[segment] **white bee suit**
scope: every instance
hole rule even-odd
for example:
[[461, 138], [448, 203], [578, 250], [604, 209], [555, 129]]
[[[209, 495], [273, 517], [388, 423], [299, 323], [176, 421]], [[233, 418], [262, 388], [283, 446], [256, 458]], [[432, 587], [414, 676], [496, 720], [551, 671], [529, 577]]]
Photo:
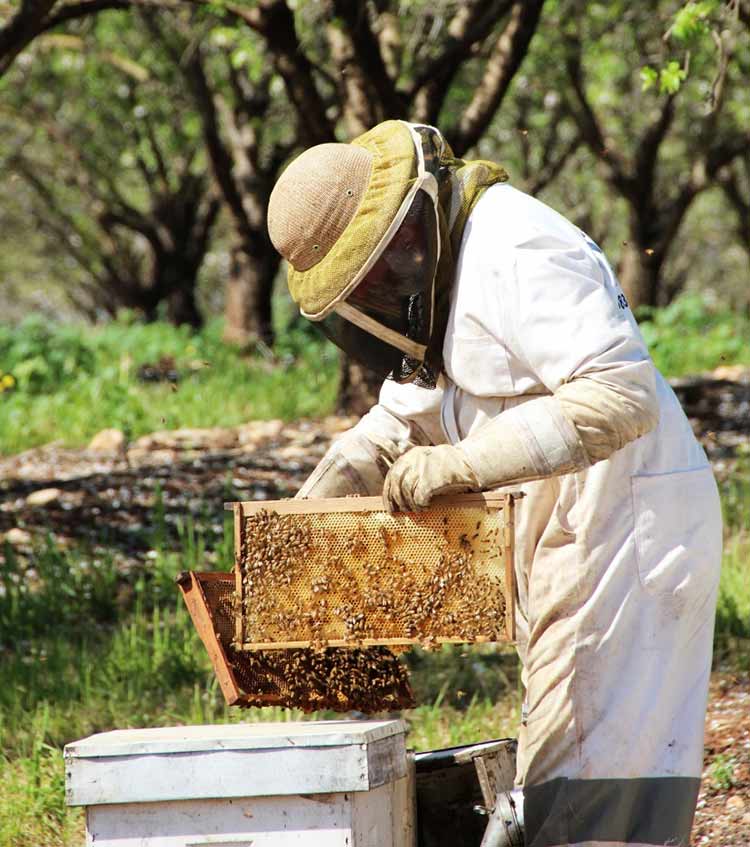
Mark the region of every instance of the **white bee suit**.
[[413, 445], [459, 444], [481, 483], [501, 479], [526, 493], [517, 510], [518, 649], [523, 663], [527, 715], [519, 737], [518, 783], [524, 786], [527, 847], [562, 845], [679, 844], [687, 847], [702, 767], [704, 722], [721, 551], [720, 505], [711, 469], [672, 390], [654, 367], [616, 279], [598, 247], [568, 221], [543, 204], [508, 185], [495, 185], [479, 200], [464, 231], [444, 349], [445, 378], [435, 391], [385, 381], [378, 405], [333, 446], [301, 493], [377, 493], [389, 465]]

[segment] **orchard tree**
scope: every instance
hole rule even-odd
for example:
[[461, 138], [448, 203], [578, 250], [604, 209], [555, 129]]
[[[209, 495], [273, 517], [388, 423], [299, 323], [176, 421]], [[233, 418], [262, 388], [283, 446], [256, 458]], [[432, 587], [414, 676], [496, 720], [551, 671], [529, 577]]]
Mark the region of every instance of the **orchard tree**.
[[[481, 0], [396, 3], [383, 0], [353, 4], [339, 0], [291, 4], [282, 0], [261, 0], [251, 6], [230, 5], [195, 11], [186, 22], [184, 13], [173, 16], [178, 25], [165, 26], [165, 18], [150, 16], [184, 72], [200, 115], [214, 176], [232, 216], [235, 229], [225, 322], [228, 338], [241, 344], [272, 340], [270, 298], [278, 260], [268, 240], [265, 221], [269, 194], [284, 162], [294, 153], [314, 144], [351, 138], [385, 119], [402, 118], [439, 124], [459, 156], [476, 144], [495, 115], [523, 59], [540, 19], [544, 0]], [[361, 410], [371, 401], [373, 384], [356, 368], [344, 367], [341, 401], [346, 408]], [[188, 34], [201, 26], [213, 34], [201, 40]], [[182, 46], [174, 49], [175, 32], [184, 40]], [[209, 14], [217, 23], [212, 32], [207, 23]]]
[[16, 58], [34, 42], [41, 35], [77, 22], [108, 9], [125, 9], [136, 6], [158, 5], [162, 7], [171, 5], [170, 0], [15, 0], [0, 5], [0, 78], [9, 70]]
[[564, 73], [556, 78], [570, 105], [570, 115], [608, 185], [627, 205], [628, 228], [618, 274], [632, 306], [656, 305], [669, 299], [663, 280], [664, 263], [676, 243], [687, 212], [699, 194], [716, 185], [721, 174], [750, 147], [750, 33], [743, 22], [738, 1], [690, 3], [676, 11], [673, 3], [661, 2], [655, 6], [626, 3], [588, 4], [575, 0], [561, 6], [560, 42], [556, 46]]
[[21, 63], [14, 70], [6, 100], [11, 100], [13, 121], [3, 140], [8, 166], [30, 186], [36, 199], [32, 206], [36, 224], [58, 250], [70, 256], [83, 272], [83, 285], [67, 287], [67, 295], [87, 314], [114, 313], [122, 306], [133, 308], [152, 320], [164, 305], [166, 316], [174, 322], [198, 326], [203, 322], [196, 304], [196, 283], [221, 202], [207, 177], [199, 123], [183, 93], [172, 63], [147, 42], [130, 17], [111, 13], [98, 19], [85, 36], [46, 36], [45, 62]]

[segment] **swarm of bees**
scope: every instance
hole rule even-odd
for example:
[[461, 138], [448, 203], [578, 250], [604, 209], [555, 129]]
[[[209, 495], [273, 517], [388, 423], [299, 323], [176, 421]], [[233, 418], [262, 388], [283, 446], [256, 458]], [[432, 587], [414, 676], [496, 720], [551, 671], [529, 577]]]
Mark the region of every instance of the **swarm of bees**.
[[[501, 518], [498, 512], [467, 509], [447, 509], [416, 515], [389, 515], [378, 512], [283, 514], [263, 510], [242, 519], [237, 563], [241, 592], [236, 601], [241, 620], [241, 633], [232, 646], [232, 659], [237, 675], [251, 679], [260, 697], [270, 685], [290, 705], [308, 710], [326, 708], [367, 712], [404, 707], [413, 702], [405, 667], [384, 645], [420, 644], [430, 648], [445, 640], [472, 642], [503, 640], [505, 628], [504, 567], [500, 542]], [[286, 649], [263, 649], [283, 644]]]
[[406, 668], [391, 651], [383, 647], [362, 648], [329, 648], [317, 651], [312, 648], [242, 651], [233, 644], [235, 604], [234, 592], [227, 583], [217, 581], [201, 583], [215, 631], [239, 687], [243, 693], [242, 706], [265, 706], [272, 705], [309, 711], [326, 709], [343, 712], [356, 710], [367, 714], [409, 708], [415, 704]]
[[325, 709], [344, 712], [354, 710], [367, 714], [409, 708], [415, 704], [406, 668], [392, 652], [383, 647], [372, 647], [367, 649], [329, 648], [320, 651], [309, 648], [244, 652], [233, 651], [231, 657], [232, 666], [239, 683], [246, 693], [246, 705], [268, 705], [271, 701], [276, 705], [301, 709], [306, 712]]

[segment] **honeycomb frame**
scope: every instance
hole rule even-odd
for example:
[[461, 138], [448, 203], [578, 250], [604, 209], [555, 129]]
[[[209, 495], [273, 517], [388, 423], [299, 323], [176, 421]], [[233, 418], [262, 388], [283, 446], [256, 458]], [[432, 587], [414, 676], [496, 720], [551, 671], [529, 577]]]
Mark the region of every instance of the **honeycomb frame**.
[[[520, 494], [491, 492], [436, 498], [429, 509], [424, 512], [389, 514], [381, 497], [362, 497], [235, 502], [224, 505], [234, 513], [235, 580], [236, 597], [234, 650], [242, 651], [288, 649], [303, 647], [432, 646], [440, 644], [515, 640], [514, 507]], [[284, 567], [277, 568], [275, 585], [272, 570], [266, 567], [269, 531], [281, 531], [285, 540], [292, 539], [291, 555], [282, 554]], [[408, 607], [422, 618], [416, 623], [402, 610], [394, 608], [393, 596], [418, 598]], [[353, 595], [343, 602], [335, 592], [343, 593], [342, 582]], [[251, 567], [261, 568], [251, 575]]]

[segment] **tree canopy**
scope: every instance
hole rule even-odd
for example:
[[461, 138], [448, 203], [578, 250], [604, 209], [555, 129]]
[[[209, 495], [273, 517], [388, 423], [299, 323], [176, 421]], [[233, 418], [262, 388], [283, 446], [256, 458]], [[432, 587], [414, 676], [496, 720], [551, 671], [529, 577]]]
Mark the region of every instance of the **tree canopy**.
[[285, 162], [310, 144], [351, 138], [386, 117], [438, 124], [459, 155], [479, 155], [503, 161], [516, 184], [547, 201], [606, 244], [633, 305], [667, 303], [686, 286], [718, 285], [728, 297], [741, 298], [741, 276], [747, 274], [750, 227], [750, 5], [749, 0], [659, 0], [653, 4], [593, 3], [580, 0], [432, 0], [372, 0], [355, 4], [337, 0], [260, 0], [252, 3], [194, 0], [13, 0], [0, 6], [0, 163], [15, 188], [2, 213], [6, 240], [30, 224], [29, 255], [15, 247], [0, 266], [8, 281], [18, 283], [27, 267], [56, 281], [79, 309], [94, 317], [128, 305], [150, 318], [160, 312], [178, 322], [201, 323], [201, 271], [211, 251], [227, 256], [222, 268], [227, 338], [240, 343], [273, 343], [272, 290], [281, 263], [268, 238], [264, 219], [271, 189]]

